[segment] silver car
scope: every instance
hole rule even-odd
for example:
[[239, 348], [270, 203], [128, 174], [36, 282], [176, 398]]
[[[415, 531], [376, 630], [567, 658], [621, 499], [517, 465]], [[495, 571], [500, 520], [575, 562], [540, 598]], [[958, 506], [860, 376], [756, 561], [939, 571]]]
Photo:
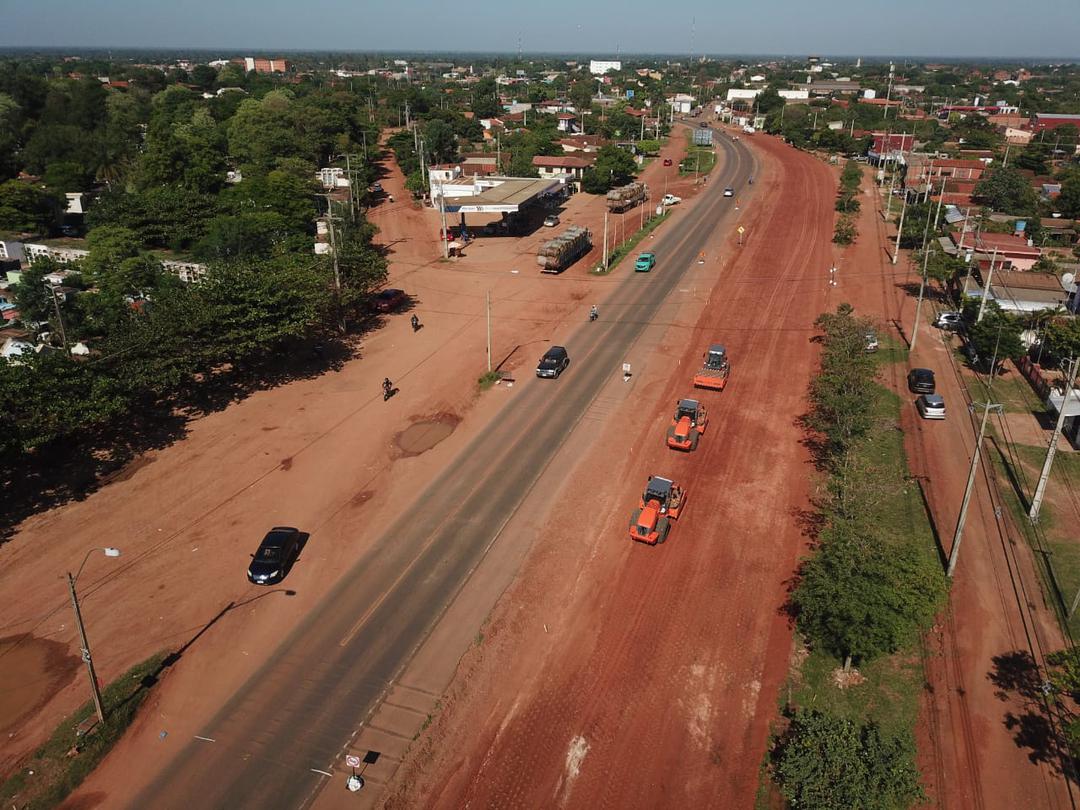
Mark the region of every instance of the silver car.
[[938, 394], [924, 394], [917, 397], [916, 404], [922, 418], [930, 420], [945, 420], [945, 405], [943, 397]]
[[962, 322], [962, 314], [959, 312], [940, 312], [935, 321], [935, 326], [941, 329], [954, 331], [960, 329]]

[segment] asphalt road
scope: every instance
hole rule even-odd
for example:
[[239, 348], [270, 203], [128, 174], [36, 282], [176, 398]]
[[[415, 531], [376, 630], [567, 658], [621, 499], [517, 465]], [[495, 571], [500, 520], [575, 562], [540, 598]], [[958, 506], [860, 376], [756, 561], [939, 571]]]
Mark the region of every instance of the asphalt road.
[[368, 718], [387, 688], [421, 645], [606, 382], [620, 371], [625, 354], [696, 259], [711, 231], [731, 219], [735, 201], [722, 197], [723, 186], [743, 187], [754, 165], [748, 149], [719, 133], [723, 161], [692, 210], [661, 230], [653, 244], [659, 265], [649, 274], [628, 273], [602, 307], [600, 321], [581, 325], [566, 341], [572, 364], [559, 380], [528, 385], [430, 486], [310, 614], [200, 733], [216, 742], [191, 741], [135, 802], [136, 807], [179, 808], [297, 808], [305, 806], [327, 780], [311, 769], [329, 770], [356, 729]]

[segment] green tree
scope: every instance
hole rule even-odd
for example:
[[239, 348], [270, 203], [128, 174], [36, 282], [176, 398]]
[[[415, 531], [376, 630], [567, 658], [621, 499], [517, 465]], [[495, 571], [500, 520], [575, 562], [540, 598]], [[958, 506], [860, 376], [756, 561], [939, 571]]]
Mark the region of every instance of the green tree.
[[1056, 209], [1065, 216], [1073, 219], [1080, 218], [1080, 171], [1071, 171], [1063, 180], [1060, 194], [1055, 202]]
[[1037, 196], [1027, 177], [1014, 167], [1010, 166], [995, 169], [976, 184], [975, 195], [995, 210], [1010, 213], [1026, 214], [1035, 210], [1037, 206]]
[[1080, 357], [1080, 321], [1073, 317], [1064, 318], [1060, 317], [1050, 318], [1042, 334], [1043, 350], [1042, 364], [1047, 365], [1055, 363], [1062, 365], [1069, 359], [1075, 357]]
[[1051, 159], [1051, 144], [1037, 141], [1030, 141], [1015, 158], [1015, 164], [1018, 168], [1031, 171], [1038, 175], [1046, 174], [1048, 170], [1048, 164]]
[[597, 159], [593, 166], [585, 170], [583, 180], [583, 188], [586, 192], [594, 194], [603, 194], [612, 188], [623, 185], [631, 181], [636, 173], [637, 165], [628, 151], [615, 146], [607, 145], [600, 148], [597, 153]]
[[923, 796], [915, 763], [915, 744], [909, 733], [888, 737], [873, 723], [859, 727], [850, 720], [814, 710], [801, 709], [796, 713], [774, 752], [776, 779], [785, 797], [793, 808], [812, 808], [816, 810], [890, 810], [911, 805]]
[[195, 247], [194, 252], [197, 257], [207, 261], [240, 258], [252, 258], [270, 255], [284, 246], [293, 233], [282, 215], [274, 211], [258, 211], [252, 210], [233, 215], [220, 215], [210, 220], [205, 235]]
[[841, 214], [837, 221], [834, 231], [833, 243], [844, 245], [850, 245], [857, 239], [858, 231], [854, 219], [850, 214]]
[[60, 210], [60, 203], [57, 197], [21, 180], [9, 180], [0, 184], [0, 230], [19, 232], [46, 232], [58, 221]]
[[997, 303], [993, 301], [988, 302], [981, 322], [975, 323], [979, 306], [978, 299], [970, 299], [964, 304], [963, 317], [968, 326], [967, 332], [968, 340], [978, 357], [978, 365], [987, 369], [995, 354], [999, 365], [1007, 358], [1017, 358], [1023, 354], [1024, 348], [1021, 339], [1023, 325], [1019, 319], [1002, 311]]
[[33, 263], [21, 273], [20, 280], [15, 286], [14, 290], [22, 321], [46, 322], [54, 316], [54, 308], [46, 289], [45, 276], [59, 269], [53, 260], [44, 257]]
[[454, 159], [457, 154], [457, 139], [451, 126], [442, 120], [433, 120], [424, 125], [423, 134], [424, 147], [429, 161], [434, 164], [446, 163]]

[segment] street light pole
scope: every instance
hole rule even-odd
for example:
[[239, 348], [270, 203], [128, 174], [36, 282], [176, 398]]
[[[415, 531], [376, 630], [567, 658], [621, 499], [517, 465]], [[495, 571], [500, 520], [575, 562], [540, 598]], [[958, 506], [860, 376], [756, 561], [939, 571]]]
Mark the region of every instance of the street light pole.
[[984, 410], [966, 485], [948, 562], [947, 576], [952, 579], [956, 567], [969, 505], [973, 490], [981, 453], [981, 448], [985, 434], [989, 414], [992, 409], [1001, 408], [1001, 406], [987, 402], [984, 406]]
[[[101, 693], [96, 674], [78, 600], [76, 588], [76, 581], [91, 554], [98, 549], [91, 549], [86, 555], [76, 574], [67, 573], [68, 586], [81, 645], [81, 657], [86, 665], [88, 676], [90, 680], [94, 705], [99, 722], [104, 723], [105, 715]], [[100, 550], [110, 557], [120, 557], [119, 549], [107, 547]]]

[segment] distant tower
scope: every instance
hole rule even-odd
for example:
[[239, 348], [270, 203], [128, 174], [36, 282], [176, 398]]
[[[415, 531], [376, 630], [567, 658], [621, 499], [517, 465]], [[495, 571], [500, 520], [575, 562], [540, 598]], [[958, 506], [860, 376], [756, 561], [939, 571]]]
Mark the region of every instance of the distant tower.
[[517, 40], [518, 40], [517, 45], [518, 43], [517, 56], [518, 62], [521, 62], [522, 58], [522, 39], [520, 31]]
[[861, 68], [861, 57], [857, 59], [855, 67], [857, 68]]
[[692, 18], [690, 33], [690, 39], [688, 57], [688, 62], [693, 63], [694, 44], [696, 25], [696, 16]]

